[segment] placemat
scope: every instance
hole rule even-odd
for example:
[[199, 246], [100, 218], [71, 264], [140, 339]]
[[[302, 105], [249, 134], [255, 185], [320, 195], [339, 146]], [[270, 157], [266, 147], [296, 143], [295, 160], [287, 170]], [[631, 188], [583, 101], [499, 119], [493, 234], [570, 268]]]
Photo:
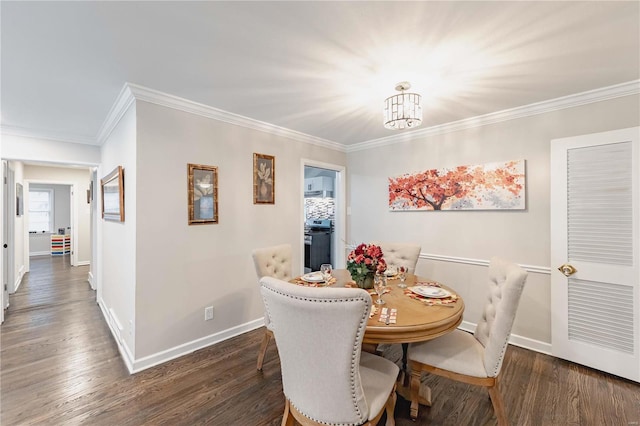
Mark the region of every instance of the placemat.
[[[451, 296], [443, 298], [429, 298], [421, 296], [415, 293], [408, 289], [405, 289], [404, 292], [405, 295], [413, 299], [418, 300], [429, 306], [440, 305], [445, 305], [454, 303], [458, 300], [459, 296], [455, 294], [451, 294]], [[426, 285], [428, 284], [420, 283], [422, 285]]]
[[337, 279], [334, 277], [331, 278], [328, 283], [322, 282], [308, 282], [304, 280], [300, 277], [298, 277], [291, 280], [289, 281], [297, 285], [311, 287], [322, 287], [329, 286], [335, 283], [336, 283]]

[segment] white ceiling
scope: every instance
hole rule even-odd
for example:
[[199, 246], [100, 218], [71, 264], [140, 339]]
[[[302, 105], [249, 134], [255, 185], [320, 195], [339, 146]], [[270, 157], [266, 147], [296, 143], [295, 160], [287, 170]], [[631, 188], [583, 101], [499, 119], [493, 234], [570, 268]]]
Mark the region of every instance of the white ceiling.
[[241, 115], [347, 145], [396, 134], [382, 127], [382, 103], [399, 81], [409, 80], [425, 102], [423, 128], [638, 79], [640, 75], [640, 2], [267, 2], [1, 2], [1, 111], [3, 131], [94, 143], [104, 120], [126, 81]]

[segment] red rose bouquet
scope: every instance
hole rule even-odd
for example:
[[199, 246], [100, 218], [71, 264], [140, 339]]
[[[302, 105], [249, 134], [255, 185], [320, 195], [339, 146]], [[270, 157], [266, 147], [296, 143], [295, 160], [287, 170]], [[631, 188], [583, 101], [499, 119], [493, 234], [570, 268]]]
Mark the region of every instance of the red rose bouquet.
[[[383, 257], [383, 253], [380, 247], [376, 245], [362, 243], [349, 253], [347, 260], [347, 269], [350, 273], [353, 280], [362, 288], [369, 288], [372, 284], [373, 275], [376, 273], [384, 273], [387, 267], [386, 262]], [[372, 281], [369, 283], [366, 281]]]

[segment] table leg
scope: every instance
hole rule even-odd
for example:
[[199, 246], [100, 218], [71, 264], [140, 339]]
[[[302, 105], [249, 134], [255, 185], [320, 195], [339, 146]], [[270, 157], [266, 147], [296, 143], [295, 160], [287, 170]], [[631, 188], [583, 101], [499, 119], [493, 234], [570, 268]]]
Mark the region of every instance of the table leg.
[[[407, 363], [408, 343], [402, 343], [402, 348], [403, 352], [402, 359], [402, 368], [399, 379], [399, 384], [397, 388], [397, 393], [407, 401], [411, 401], [410, 382], [410, 378], [407, 372]], [[430, 387], [421, 383], [419, 390], [419, 403], [426, 406], [431, 406], [431, 391]]]
[[[419, 404], [426, 406], [432, 406], [431, 394], [431, 390], [429, 386], [421, 384], [419, 390], [419, 399], [418, 397]], [[397, 387], [397, 394], [403, 398], [407, 401], [411, 401], [411, 393], [409, 385], [405, 386], [400, 383]]]
[[[407, 356], [409, 343], [402, 343], [402, 349], [403, 353], [402, 358], [402, 365], [403, 375], [406, 376], [407, 368]], [[403, 380], [403, 385], [405, 382], [405, 380]]]

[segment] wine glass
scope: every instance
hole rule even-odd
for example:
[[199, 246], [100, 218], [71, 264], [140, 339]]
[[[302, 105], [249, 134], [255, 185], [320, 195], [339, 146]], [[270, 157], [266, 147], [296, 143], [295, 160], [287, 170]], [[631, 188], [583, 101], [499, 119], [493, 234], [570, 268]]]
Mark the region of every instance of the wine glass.
[[400, 282], [397, 286], [400, 288], [406, 288], [407, 284], [405, 283], [407, 276], [408, 271], [406, 267], [402, 266], [401, 265], [398, 269], [398, 273], [400, 281]]
[[386, 287], [386, 276], [382, 273], [376, 273], [374, 277], [374, 288], [379, 298], [375, 302], [378, 306], [386, 303], [382, 298], [382, 296]]
[[330, 264], [322, 264], [320, 268], [320, 271], [324, 280], [325, 284], [328, 284], [332, 276], [332, 265]]

